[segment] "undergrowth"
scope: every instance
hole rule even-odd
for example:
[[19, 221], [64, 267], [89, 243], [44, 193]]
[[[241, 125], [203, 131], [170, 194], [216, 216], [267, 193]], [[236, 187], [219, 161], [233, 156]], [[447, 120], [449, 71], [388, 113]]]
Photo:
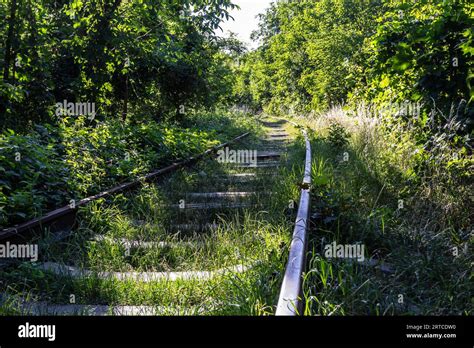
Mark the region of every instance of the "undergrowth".
[[[471, 274], [473, 233], [472, 228], [472, 183], [469, 172], [472, 167], [472, 157], [461, 147], [450, 146], [448, 141], [434, 135], [431, 139], [438, 139], [439, 144], [429, 149], [418, 141], [415, 129], [384, 129], [383, 122], [374, 118], [350, 117], [342, 110], [333, 110], [329, 113], [307, 121], [311, 131], [314, 161], [313, 167], [312, 218], [313, 226], [309, 251], [309, 268], [305, 276], [304, 291], [306, 302], [305, 315], [391, 315], [400, 314], [423, 315], [472, 315], [472, 272]], [[325, 257], [324, 247], [334, 242], [341, 244], [363, 244], [365, 248], [365, 262], [359, 262], [353, 259]]]

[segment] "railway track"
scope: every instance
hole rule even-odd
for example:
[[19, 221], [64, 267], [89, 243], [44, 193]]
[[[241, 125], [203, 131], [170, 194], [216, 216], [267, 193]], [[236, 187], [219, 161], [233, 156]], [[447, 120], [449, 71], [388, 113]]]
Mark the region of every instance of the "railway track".
[[[304, 177], [295, 225], [281, 222], [275, 230], [268, 230], [260, 216], [282, 211], [282, 199], [288, 184], [282, 180], [282, 171], [288, 173], [288, 147], [292, 139], [287, 130], [290, 125], [284, 120], [263, 123], [266, 131], [265, 137], [251, 144], [244, 143], [249, 134], [243, 134], [232, 141], [209, 150], [202, 154], [148, 175], [135, 182], [128, 183], [53, 212], [43, 217], [0, 232], [0, 240], [26, 241], [34, 235], [41, 251], [40, 259], [35, 264], [9, 265], [13, 274], [20, 268], [20, 278], [30, 280], [33, 285], [18, 286], [16, 276], [6, 273], [8, 286], [4, 286], [0, 301], [7, 313], [35, 315], [172, 315], [249, 314], [254, 313], [243, 298], [254, 291], [252, 287], [267, 287], [266, 281], [278, 288], [282, 277], [274, 279], [275, 261], [281, 269], [281, 257], [276, 259], [274, 253], [289, 252], [281, 249], [290, 228], [294, 228], [289, 257], [277, 307], [276, 315], [294, 315], [300, 313], [302, 303], [300, 298], [301, 274], [304, 270], [307, 226], [308, 222], [311, 155], [309, 142], [305, 136], [306, 153]], [[275, 297], [274, 291], [268, 290], [263, 296]]]

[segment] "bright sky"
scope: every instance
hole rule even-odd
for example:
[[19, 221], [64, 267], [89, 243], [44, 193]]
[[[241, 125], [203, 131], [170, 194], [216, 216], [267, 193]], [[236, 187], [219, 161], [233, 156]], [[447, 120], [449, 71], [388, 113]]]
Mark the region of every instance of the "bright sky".
[[232, 2], [240, 7], [240, 10], [234, 10], [230, 12], [231, 16], [236, 20], [231, 20], [224, 22], [221, 26], [225, 33], [221, 33], [219, 29], [216, 33], [220, 36], [226, 36], [227, 31], [231, 31], [237, 34], [240, 40], [247, 44], [249, 48], [257, 48], [257, 42], [252, 42], [250, 38], [251, 32], [258, 28], [258, 19], [255, 17], [260, 13], [264, 13], [266, 8], [268, 7], [273, 0], [233, 0]]

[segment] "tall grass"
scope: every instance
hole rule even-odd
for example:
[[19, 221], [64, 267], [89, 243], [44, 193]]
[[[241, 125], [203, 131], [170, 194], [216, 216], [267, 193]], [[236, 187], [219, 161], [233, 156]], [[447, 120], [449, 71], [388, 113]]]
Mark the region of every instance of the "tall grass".
[[[473, 309], [470, 266], [472, 262], [472, 192], [472, 156], [462, 144], [455, 145], [449, 137], [455, 130], [447, 129], [421, 136], [417, 132], [427, 130], [412, 125], [388, 128], [384, 119], [356, 115], [341, 108], [336, 108], [325, 114], [316, 116], [305, 121], [312, 130], [312, 139], [315, 162], [313, 166], [314, 188], [312, 246], [308, 273], [305, 278], [304, 294], [307, 301], [305, 314], [340, 315], [435, 314], [472, 314]], [[360, 263], [345, 259], [325, 259], [323, 251], [324, 245], [335, 241], [341, 244], [365, 243], [370, 260]], [[347, 143], [334, 140], [334, 129], [342, 127], [348, 134], [347, 138], [341, 130], [339, 137], [346, 137]]]
[[[192, 167], [180, 170], [157, 183], [145, 184], [138, 190], [95, 202], [81, 209], [78, 228], [71, 237], [61, 243], [43, 242], [41, 261], [51, 261], [97, 272], [152, 272], [211, 271], [241, 265], [251, 266], [243, 273], [229, 272], [204, 280], [153, 281], [149, 283], [103, 279], [94, 275], [77, 279], [40, 270], [33, 265], [27, 264], [5, 270], [1, 275], [4, 281], [0, 286], [2, 291], [23, 298], [27, 295], [34, 301], [46, 301], [51, 303], [68, 304], [70, 294], [75, 294], [78, 304], [133, 305], [155, 306], [166, 314], [265, 315], [273, 314], [286, 262], [296, 207], [291, 208], [291, 201], [297, 202], [299, 193], [298, 185], [303, 175], [304, 146], [300, 137], [288, 149], [288, 155], [282, 158], [282, 168], [258, 169], [257, 181], [251, 183], [219, 182], [218, 177], [246, 171], [208, 159]], [[218, 191], [257, 192], [256, 196], [247, 198], [254, 206], [248, 209], [212, 211], [187, 211], [168, 207], [182, 199], [190, 203], [188, 194], [194, 192], [214, 192]], [[251, 149], [263, 147], [254, 135], [236, 148]], [[176, 225], [202, 225], [206, 223], [216, 224], [214, 229], [196, 228], [191, 231], [177, 229]], [[126, 246], [123, 240], [161, 243], [152, 247]], [[2, 310], [21, 312], [21, 307], [5, 303]]]

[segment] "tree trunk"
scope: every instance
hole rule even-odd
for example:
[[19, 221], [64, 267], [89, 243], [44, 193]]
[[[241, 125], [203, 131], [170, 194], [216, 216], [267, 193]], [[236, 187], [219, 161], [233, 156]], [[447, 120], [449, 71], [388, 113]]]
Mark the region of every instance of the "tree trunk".
[[4, 65], [3, 78], [6, 82], [9, 80], [10, 66], [12, 62], [13, 55], [12, 48], [14, 36], [14, 31], [16, 16], [17, 0], [11, 0], [10, 7], [10, 15], [8, 25], [8, 31], [7, 38], [5, 46], [5, 52]]

